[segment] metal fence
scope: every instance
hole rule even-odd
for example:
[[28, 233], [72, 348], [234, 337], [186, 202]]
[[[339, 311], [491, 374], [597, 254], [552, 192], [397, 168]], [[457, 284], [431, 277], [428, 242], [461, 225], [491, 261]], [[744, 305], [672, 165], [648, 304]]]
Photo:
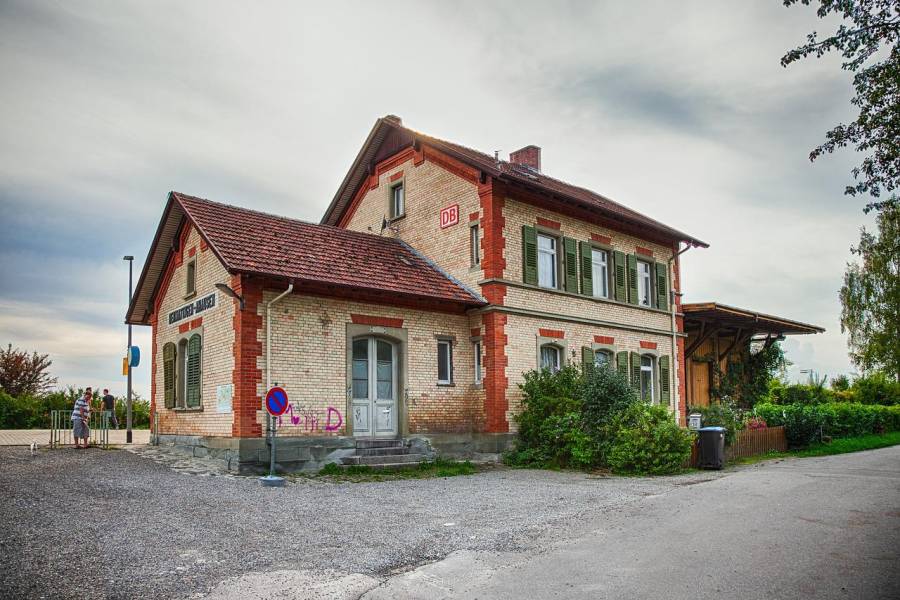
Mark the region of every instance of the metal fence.
[[[49, 445], [52, 449], [65, 445], [73, 444], [72, 430], [71, 409], [64, 410], [51, 410], [51, 433]], [[90, 444], [104, 448], [109, 448], [109, 423], [111, 419], [111, 411], [91, 411], [88, 424]]]

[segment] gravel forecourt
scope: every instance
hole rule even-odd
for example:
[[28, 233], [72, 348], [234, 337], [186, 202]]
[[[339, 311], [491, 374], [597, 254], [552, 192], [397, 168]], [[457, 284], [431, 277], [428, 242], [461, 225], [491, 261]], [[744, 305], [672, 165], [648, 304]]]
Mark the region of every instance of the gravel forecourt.
[[[202, 597], [228, 578], [270, 576], [273, 583], [285, 572], [305, 572], [305, 580], [281, 583], [293, 586], [291, 596], [304, 597], [297, 585], [309, 586], [309, 597], [327, 594], [315, 587], [355, 573], [374, 583], [460, 550], [511, 552], [532, 550], [579, 532], [580, 519], [622, 509], [641, 499], [722, 476], [717, 473], [699, 473], [663, 478], [612, 478], [582, 474], [497, 468], [471, 476], [364, 483], [337, 483], [299, 478], [282, 489], [262, 488], [255, 478], [217, 476], [201, 469], [177, 469], [164, 462], [124, 450], [39, 450], [33, 457], [26, 447], [1, 447], [0, 460], [0, 598], [171, 598]], [[372, 586], [357, 581], [363, 591]]]

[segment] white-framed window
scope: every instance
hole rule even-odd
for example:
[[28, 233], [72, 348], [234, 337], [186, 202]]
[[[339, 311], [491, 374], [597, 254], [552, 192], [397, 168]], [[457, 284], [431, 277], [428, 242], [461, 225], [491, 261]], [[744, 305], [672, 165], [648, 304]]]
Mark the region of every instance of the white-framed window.
[[608, 288], [609, 277], [608, 276], [608, 252], [605, 250], [593, 248], [591, 252], [593, 297], [608, 298], [609, 293]]
[[538, 280], [539, 286], [547, 288], [558, 288], [558, 258], [557, 254], [558, 240], [554, 237], [541, 234], [537, 234], [538, 258]]
[[390, 214], [391, 218], [397, 218], [403, 216], [405, 213], [405, 193], [404, 184], [402, 181], [390, 187]]
[[651, 306], [651, 265], [647, 262], [638, 260], [637, 265], [638, 293], [638, 301], [641, 306]]
[[453, 381], [453, 363], [452, 340], [438, 340], [438, 384], [451, 384]]
[[478, 266], [480, 263], [479, 227], [477, 223], [470, 226], [470, 262], [472, 267]]
[[480, 384], [483, 378], [482, 365], [482, 345], [480, 341], [473, 342], [474, 362], [474, 381], [476, 384]]
[[186, 296], [193, 295], [196, 291], [196, 259], [193, 259], [186, 264]]
[[612, 366], [612, 352], [605, 350], [596, 350], [594, 353], [594, 365], [598, 367], [601, 366]]
[[540, 347], [540, 365], [541, 369], [548, 369], [552, 372], [558, 372], [561, 367], [561, 348], [554, 344], [545, 344]]
[[647, 355], [642, 355], [640, 361], [640, 391], [641, 399], [651, 403], [654, 398], [654, 369], [655, 361], [653, 356]]

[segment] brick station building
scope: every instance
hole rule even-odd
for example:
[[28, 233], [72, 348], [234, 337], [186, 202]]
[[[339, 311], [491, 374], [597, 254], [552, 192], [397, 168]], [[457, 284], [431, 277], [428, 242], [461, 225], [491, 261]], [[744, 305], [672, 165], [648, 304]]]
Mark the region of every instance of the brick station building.
[[171, 192], [127, 315], [127, 322], [152, 326], [151, 409], [158, 423], [157, 439], [228, 461], [231, 468], [250, 471], [268, 462], [262, 399], [271, 384], [285, 388], [292, 404], [280, 423], [278, 461], [285, 468], [314, 468], [353, 453], [358, 438], [399, 439], [423, 449], [451, 454], [497, 453], [512, 441], [524, 372], [541, 367], [555, 369], [567, 363], [608, 363], [625, 373], [644, 397], [670, 407], [676, 420], [685, 421], [684, 323], [680, 297], [680, 254], [707, 244], [593, 192], [554, 179], [541, 172], [540, 149], [532, 145], [512, 153], [507, 161], [411, 130], [391, 115], [378, 119], [318, 225]]

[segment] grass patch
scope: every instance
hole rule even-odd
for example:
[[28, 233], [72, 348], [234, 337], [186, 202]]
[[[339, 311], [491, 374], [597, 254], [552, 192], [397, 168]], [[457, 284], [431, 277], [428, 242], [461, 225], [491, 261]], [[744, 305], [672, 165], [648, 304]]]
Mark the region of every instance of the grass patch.
[[354, 465], [343, 467], [333, 463], [327, 465], [311, 477], [326, 479], [338, 482], [362, 482], [385, 481], [471, 475], [477, 472], [477, 467], [468, 461], [452, 461], [440, 458], [431, 461], [427, 461], [420, 464], [393, 470], [378, 470], [366, 465]]
[[801, 458], [834, 455], [883, 448], [900, 444], [900, 431], [881, 434], [873, 434], [862, 436], [836, 439], [829, 443], [817, 443], [805, 448], [790, 450], [786, 452], [771, 452], [767, 454], [740, 459], [729, 464], [751, 464], [777, 458], [794, 457]]

